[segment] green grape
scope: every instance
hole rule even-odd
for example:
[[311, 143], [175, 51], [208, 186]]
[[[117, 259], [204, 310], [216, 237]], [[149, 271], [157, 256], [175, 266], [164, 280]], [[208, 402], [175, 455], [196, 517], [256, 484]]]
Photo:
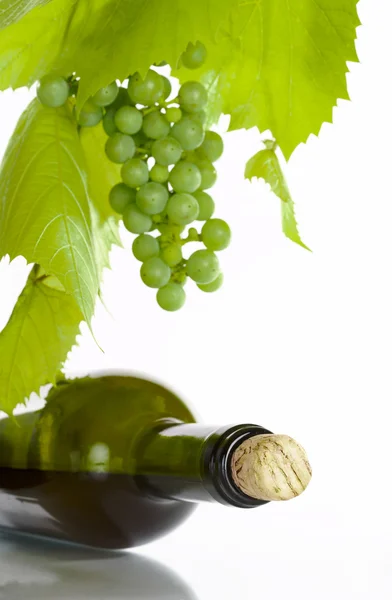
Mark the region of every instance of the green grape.
[[167, 205], [167, 212], [170, 220], [177, 225], [186, 225], [191, 223], [198, 218], [199, 207], [197, 201], [192, 195], [185, 193], [179, 193], [171, 196]]
[[189, 115], [190, 118], [199, 124], [204, 128], [205, 125], [207, 121], [207, 115], [206, 111], [202, 110], [202, 111], [197, 112]]
[[169, 123], [176, 123], [181, 120], [182, 116], [182, 112], [180, 108], [176, 107], [170, 107], [166, 109], [165, 117], [166, 119]]
[[185, 161], [179, 161], [172, 170], [169, 177], [169, 181], [174, 191], [181, 193], [183, 192], [188, 193], [194, 192], [200, 187], [202, 180], [201, 174], [197, 166], [191, 162]]
[[140, 131], [132, 136], [135, 142], [135, 144], [137, 148], [141, 147], [145, 147], [145, 146], [147, 143], [147, 138], [141, 129]]
[[152, 220], [150, 216], [142, 213], [136, 205], [132, 203], [126, 207], [123, 216], [123, 222], [126, 229], [132, 233], [137, 234], [141, 234], [150, 231], [152, 224]]
[[138, 191], [136, 195], [136, 201], [137, 205], [142, 212], [149, 215], [156, 215], [162, 213], [166, 206], [169, 195], [168, 188], [161, 184], [153, 182], [150, 182], [143, 185]]
[[67, 101], [70, 91], [69, 85], [64, 78], [52, 75], [47, 75], [40, 80], [37, 91], [38, 98], [43, 105], [47, 107], [56, 108], [63, 106]]
[[117, 132], [118, 132], [117, 126], [116, 126], [114, 117], [115, 117], [116, 110], [113, 108], [109, 108], [108, 110], [107, 108], [105, 115], [103, 119], [103, 126], [104, 130], [108, 136], [110, 136]]
[[121, 176], [124, 183], [128, 186], [132, 188], [138, 188], [148, 182], [149, 178], [149, 172], [147, 163], [143, 160], [139, 158], [133, 158], [126, 161], [123, 166], [121, 170]]
[[147, 73], [145, 78], [143, 79], [139, 73], [134, 74], [129, 80], [128, 91], [131, 100], [136, 104], [140, 104], [144, 106], [152, 106], [162, 98], [164, 91], [164, 84], [162, 76], [150, 69]]
[[151, 180], [157, 183], [166, 183], [169, 177], [169, 171], [167, 166], [159, 165], [160, 164], [155, 164], [150, 171], [150, 180]]
[[172, 243], [162, 249], [160, 255], [162, 259], [168, 266], [173, 267], [177, 265], [183, 260], [182, 249], [181, 245]]
[[184, 109], [187, 113], [195, 113], [200, 111], [204, 109], [207, 103], [208, 99], [208, 95], [206, 90], [204, 86], [198, 82], [190, 81], [183, 84], [180, 89], [179, 94], [179, 101], [180, 107]]
[[207, 57], [207, 51], [204, 45], [199, 41], [197, 41], [196, 44], [190, 42], [187, 47], [186, 51], [182, 54], [181, 59], [183, 66], [189, 69], [197, 69], [201, 67], [204, 63]]
[[159, 243], [157, 239], [147, 234], [142, 234], [137, 237], [134, 241], [132, 247], [133, 254], [138, 261], [144, 262], [149, 259], [159, 255], [160, 249]]
[[154, 142], [151, 149], [152, 155], [158, 164], [165, 166], [169, 166], [178, 162], [182, 156], [183, 150], [179, 142], [175, 139], [171, 137], [168, 137], [161, 139]]
[[162, 76], [163, 82], [163, 94], [162, 98], [165, 100], [169, 97], [172, 91], [172, 86], [170, 80], [166, 77]]
[[106, 143], [105, 148], [106, 154], [110, 161], [119, 164], [124, 163], [130, 159], [134, 156], [136, 150], [134, 141], [131, 137], [121, 133], [115, 133], [109, 137]]
[[216, 291], [220, 289], [222, 286], [224, 279], [223, 273], [222, 273], [218, 275], [218, 276], [215, 280], [210, 283], [206, 284], [198, 284], [198, 288], [202, 291], [204, 292], [211, 293]]
[[217, 178], [217, 173], [215, 168], [213, 164], [209, 160], [205, 159], [199, 159], [195, 163], [199, 169], [201, 174], [201, 180], [200, 189], [203, 190], [213, 187], [216, 182]]
[[149, 176], [148, 167], [146, 162], [140, 158], [132, 158], [126, 161], [122, 167], [121, 172], [121, 177], [124, 183], [128, 184], [132, 188], [137, 188], [145, 184], [149, 180]]
[[152, 288], [162, 288], [169, 282], [171, 274], [171, 269], [167, 264], [163, 262], [161, 258], [157, 257], [150, 258], [142, 264], [140, 272], [141, 278], [145, 285]]
[[126, 89], [122, 87], [118, 87], [118, 94], [115, 100], [110, 104], [110, 108], [112, 108], [116, 110], [116, 111], [122, 107], [131, 105], [131, 100]]
[[119, 93], [119, 89], [116, 82], [114, 82], [109, 85], [100, 89], [96, 93], [92, 98], [93, 102], [98, 106], [103, 107], [107, 106], [113, 103], [116, 99]]
[[193, 194], [199, 205], [199, 214], [197, 220], [200, 221], [206, 221], [211, 218], [214, 212], [215, 208], [215, 204], [211, 196], [205, 192], [201, 191], [197, 191], [193, 193]]
[[136, 192], [132, 189], [127, 186], [123, 183], [119, 183], [112, 188], [109, 195], [109, 201], [112, 208], [116, 213], [122, 214], [128, 205], [135, 201], [136, 197]]
[[159, 111], [155, 111], [148, 114], [144, 117], [143, 124], [143, 131], [148, 138], [156, 140], [164, 138], [169, 134], [170, 130], [170, 125], [167, 121], [164, 115], [162, 115]]
[[143, 122], [143, 117], [141, 112], [137, 108], [130, 106], [123, 106], [116, 111], [114, 119], [116, 126], [120, 132], [130, 135], [136, 134], [141, 129]]
[[166, 285], [157, 291], [157, 301], [160, 307], [165, 310], [171, 312], [177, 311], [183, 307], [185, 303], [186, 297], [185, 291], [181, 285], [177, 283], [170, 282]]
[[174, 124], [171, 131], [171, 135], [179, 142], [184, 150], [191, 151], [199, 147], [202, 143], [204, 139], [204, 131], [202, 126], [195, 120], [189, 117], [183, 117], [180, 121]]
[[199, 284], [206, 284], [210, 283], [216, 279], [220, 272], [220, 268], [218, 259], [212, 251], [208, 250], [198, 250], [191, 255], [187, 262], [187, 273], [192, 280]]
[[223, 250], [229, 246], [231, 239], [231, 231], [229, 225], [224, 220], [218, 219], [209, 219], [204, 225], [202, 229], [202, 240], [205, 246], [210, 250], [218, 251]]
[[91, 98], [85, 103], [80, 112], [78, 119], [78, 124], [82, 127], [91, 127], [95, 126], [102, 120], [103, 116], [103, 109], [92, 102]]
[[198, 154], [203, 158], [208, 160], [211, 162], [215, 162], [222, 156], [224, 149], [224, 144], [221, 136], [217, 133], [213, 131], [206, 131], [205, 138], [202, 144], [198, 150]]
[[160, 236], [166, 238], [169, 242], [175, 240], [184, 230], [186, 226], [177, 225], [173, 223], [161, 223], [158, 225], [158, 229], [162, 236]]

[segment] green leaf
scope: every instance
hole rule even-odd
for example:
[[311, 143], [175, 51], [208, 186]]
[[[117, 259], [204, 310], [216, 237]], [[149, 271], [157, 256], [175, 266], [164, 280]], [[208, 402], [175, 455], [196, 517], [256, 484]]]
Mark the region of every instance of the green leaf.
[[0, 89], [30, 85], [46, 72], [53, 70], [66, 74], [76, 71], [82, 79], [78, 102], [82, 103], [98, 89], [116, 79], [125, 79], [130, 73], [138, 70], [144, 72], [154, 63], [164, 59], [174, 66], [190, 40], [200, 39], [208, 45], [213, 43], [219, 27], [239, 0], [199, 0], [193, 3], [186, 0], [107, 0], [95, 0], [91, 3], [84, 0], [53, 0], [38, 11], [33, 11], [0, 33]]
[[73, 295], [85, 319], [89, 323], [92, 316], [99, 287], [99, 278], [97, 269], [89, 199], [86, 181], [85, 160], [70, 107], [51, 109], [42, 107], [38, 101], [33, 101], [21, 118], [6, 152], [0, 175], [0, 256], [8, 254], [11, 260], [21, 254], [28, 262], [40, 264], [48, 274], [54, 275], [61, 283], [67, 292]]
[[300, 142], [305, 142], [310, 134], [318, 134], [322, 123], [332, 121], [332, 111], [339, 98], [348, 99], [346, 77], [348, 61], [357, 61], [355, 46], [356, 28], [359, 24], [356, 8], [357, 0], [250, 0], [241, 2], [223, 32], [218, 44], [209, 48], [209, 58], [205, 66], [196, 73], [181, 69], [179, 75], [181, 80], [197, 77], [208, 83], [211, 79], [218, 80], [213, 89], [214, 96], [221, 97], [223, 112], [232, 115], [230, 129], [258, 127], [260, 132], [271, 131], [287, 159]]
[[88, 182], [89, 195], [97, 211], [100, 220], [105, 221], [107, 218], [115, 216], [117, 220], [120, 216], [113, 212], [108, 199], [111, 188], [121, 181], [121, 165], [115, 164], [108, 160], [105, 151], [105, 144], [107, 139], [107, 135], [103, 129], [102, 122], [95, 127], [89, 128], [82, 128], [80, 131], [80, 139], [85, 158]]
[[40, 387], [47, 383], [54, 383], [58, 371], [75, 341], [83, 316], [73, 296], [66, 293], [58, 280], [51, 276], [47, 277], [37, 264], [32, 270], [25, 287], [4, 330], [0, 334], [0, 409], [10, 415], [18, 403], [22, 403], [33, 392], [39, 392]]
[[291, 196], [282, 170], [277, 157], [273, 148], [269, 148], [260, 151], [247, 162], [245, 173], [245, 177], [250, 180], [254, 177], [264, 180], [275, 194], [281, 200], [282, 222], [283, 233], [291, 240], [306, 249], [310, 250], [303, 242], [299, 233], [297, 223], [295, 218], [294, 203]]
[[0, 0], [0, 30], [20, 20], [22, 17], [35, 8], [43, 5], [52, 0]]
[[77, 0], [53, 0], [37, 9], [31, 11], [18, 21], [0, 31], [0, 89], [15, 88], [26, 86], [30, 86], [53, 68], [56, 58], [64, 49], [64, 43]]

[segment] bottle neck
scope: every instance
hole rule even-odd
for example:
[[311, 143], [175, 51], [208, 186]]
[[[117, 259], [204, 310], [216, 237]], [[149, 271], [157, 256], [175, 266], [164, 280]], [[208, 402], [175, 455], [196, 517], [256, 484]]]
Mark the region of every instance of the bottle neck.
[[244, 508], [256, 507], [266, 503], [266, 501], [252, 498], [241, 491], [234, 482], [231, 464], [234, 451], [244, 442], [255, 435], [272, 434], [268, 429], [255, 425], [241, 425], [218, 427], [194, 423], [186, 423], [164, 420], [143, 439], [137, 451], [136, 470], [139, 485], [149, 494], [158, 497], [193, 502], [218, 502], [222, 504]]

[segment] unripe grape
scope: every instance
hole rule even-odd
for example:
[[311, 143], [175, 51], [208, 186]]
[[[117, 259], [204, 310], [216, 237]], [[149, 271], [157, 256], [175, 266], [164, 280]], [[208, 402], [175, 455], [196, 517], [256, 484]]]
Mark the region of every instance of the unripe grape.
[[224, 149], [224, 145], [223, 140], [219, 134], [213, 131], [206, 131], [203, 143], [197, 151], [201, 158], [208, 159], [211, 163], [215, 162], [222, 156]]
[[155, 288], [162, 288], [169, 282], [171, 274], [171, 269], [167, 264], [163, 262], [161, 258], [157, 257], [153, 257], [144, 262], [141, 268], [140, 273], [142, 280], [148, 287]]
[[196, 200], [192, 195], [185, 193], [171, 195], [167, 205], [167, 212], [170, 220], [175, 224], [184, 226], [193, 222], [197, 218], [199, 210], [199, 206]]
[[156, 215], [162, 213], [166, 206], [169, 196], [168, 188], [161, 184], [153, 182], [149, 182], [140, 187], [136, 195], [136, 201], [137, 205], [142, 212], [149, 215]]
[[218, 251], [224, 250], [229, 246], [231, 239], [231, 231], [229, 225], [224, 220], [218, 219], [209, 219], [204, 225], [202, 229], [202, 240], [204, 244], [209, 250]]
[[181, 285], [178, 283], [171, 282], [158, 290], [157, 295], [157, 301], [160, 307], [165, 310], [171, 312], [177, 311], [183, 307], [185, 303], [186, 297], [185, 291]]
[[203, 191], [197, 191], [193, 193], [193, 194], [199, 205], [199, 214], [197, 218], [198, 221], [206, 221], [212, 217], [215, 209], [215, 203], [210, 195]]
[[133, 157], [136, 150], [134, 141], [131, 137], [121, 133], [115, 133], [109, 137], [106, 143], [105, 147], [105, 151], [108, 158], [113, 162], [119, 164], [125, 163], [125, 162]]
[[161, 250], [160, 256], [162, 259], [168, 266], [173, 267], [179, 264], [183, 260], [182, 249], [181, 245], [177, 244], [170, 244]]
[[174, 107], [170, 107], [166, 109], [165, 117], [166, 119], [169, 123], [176, 123], [181, 120], [182, 116], [182, 112], [180, 108]]
[[169, 177], [169, 181], [175, 192], [180, 192], [191, 193], [197, 190], [200, 186], [202, 182], [202, 176], [197, 166], [191, 162], [185, 161], [179, 161], [172, 170]]
[[125, 210], [123, 216], [123, 222], [126, 229], [132, 233], [137, 234], [147, 233], [151, 229], [152, 225], [152, 221], [151, 217], [141, 212], [138, 207], [134, 204], [130, 204]]
[[109, 85], [100, 89], [96, 93], [92, 98], [93, 102], [98, 106], [103, 107], [107, 106], [113, 103], [117, 97], [119, 92], [119, 89], [116, 82], [114, 82]]
[[201, 83], [194, 81], [190, 81], [183, 84], [180, 89], [179, 94], [179, 101], [180, 105], [185, 111], [189, 113], [193, 113], [198, 112], [204, 109], [207, 104], [208, 100], [208, 96], [207, 92], [205, 88]]
[[215, 185], [217, 178], [217, 172], [213, 164], [209, 160], [205, 159], [202, 159], [195, 162], [199, 170], [201, 175], [201, 179], [200, 190], [209, 189]]
[[143, 121], [143, 117], [141, 112], [137, 108], [130, 106], [123, 106], [116, 111], [114, 118], [115, 124], [119, 131], [125, 134], [132, 135], [137, 133], [142, 127]]
[[114, 133], [118, 132], [117, 125], [116, 127], [115, 120], [115, 116], [116, 110], [113, 108], [109, 108], [108, 110], [107, 108], [105, 115], [103, 119], [103, 126], [105, 133], [109, 136], [113, 135]]
[[113, 108], [117, 111], [119, 109], [124, 106], [129, 106], [133, 103], [132, 102], [128, 94], [128, 90], [122, 87], [119, 87], [118, 92], [118, 94], [115, 100], [110, 104], [108, 108]]
[[126, 161], [121, 170], [121, 176], [124, 183], [132, 188], [137, 188], [148, 182], [149, 178], [149, 172], [147, 163], [143, 160], [139, 158], [133, 158]]
[[207, 51], [203, 43], [197, 40], [196, 45], [190, 42], [187, 47], [186, 51], [182, 54], [181, 59], [183, 66], [189, 69], [197, 69], [201, 67], [205, 63], [207, 56]]
[[167, 100], [167, 99], [170, 95], [172, 91], [172, 86], [170, 81], [167, 77], [163, 76], [162, 75], [163, 83], [163, 97], [162, 95], [163, 100]]
[[127, 186], [123, 183], [119, 183], [112, 188], [109, 195], [109, 201], [111, 206], [116, 213], [122, 214], [128, 205], [135, 201], [136, 197], [136, 192], [132, 189]]
[[69, 85], [63, 77], [52, 75], [46, 75], [40, 80], [37, 91], [38, 98], [43, 105], [47, 107], [56, 108], [63, 106], [67, 101], [70, 91]]
[[203, 129], [207, 122], [207, 114], [205, 110], [200, 111], [189, 114], [189, 117], [196, 122], [202, 126]]
[[153, 181], [157, 183], [166, 183], [169, 177], [169, 171], [167, 166], [164, 166], [159, 164], [155, 164], [150, 171], [150, 177], [151, 181]]
[[143, 131], [148, 138], [156, 140], [164, 138], [169, 134], [170, 130], [170, 125], [163, 114], [162, 115], [159, 111], [155, 111], [148, 114], [144, 117], [143, 124]]
[[145, 78], [143, 79], [139, 73], [134, 74], [129, 80], [128, 91], [131, 100], [136, 104], [140, 104], [146, 106], [151, 106], [157, 102], [162, 98], [164, 91], [164, 84], [162, 76], [156, 72], [150, 69], [147, 73]]
[[202, 126], [195, 120], [189, 117], [183, 117], [180, 121], [174, 124], [171, 131], [171, 136], [175, 138], [181, 145], [184, 150], [189, 151], [195, 150], [197, 148], [203, 143], [205, 133]]
[[103, 116], [103, 109], [92, 102], [91, 98], [85, 103], [80, 112], [78, 119], [78, 124], [82, 127], [91, 127], [95, 126], [102, 120]]
[[216, 279], [220, 272], [220, 268], [218, 259], [214, 253], [209, 250], [198, 250], [190, 256], [187, 262], [187, 273], [197, 284], [206, 284], [210, 283]]
[[157, 239], [150, 235], [146, 234], [142, 234], [137, 237], [134, 241], [132, 247], [133, 254], [138, 261], [144, 262], [151, 258], [159, 255], [160, 249], [159, 243]]
[[212, 293], [218, 290], [222, 287], [224, 280], [223, 272], [222, 274], [221, 272], [215, 280], [208, 284], [198, 284], [198, 288], [202, 291], [208, 293]]
[[158, 164], [165, 166], [173, 165], [179, 161], [183, 153], [183, 149], [180, 143], [175, 139], [171, 137], [168, 137], [161, 139], [154, 142], [151, 149], [152, 155]]

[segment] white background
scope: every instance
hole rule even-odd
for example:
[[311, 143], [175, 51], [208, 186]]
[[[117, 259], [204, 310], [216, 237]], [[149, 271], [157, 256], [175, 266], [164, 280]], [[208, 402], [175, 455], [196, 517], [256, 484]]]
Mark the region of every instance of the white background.
[[[112, 254], [112, 270], [104, 275], [104, 300], [111, 314], [99, 305], [93, 327], [104, 354], [98, 349], [86, 328], [66, 367], [70, 375], [116, 368], [133, 370], [168, 384], [194, 406], [204, 421], [214, 423], [257, 422], [274, 431], [293, 435], [307, 449], [315, 476], [305, 495], [291, 502], [248, 511], [203, 505], [188, 523], [168, 537], [139, 551], [170, 566], [187, 581], [199, 599], [274, 598], [382, 600], [392, 597], [391, 438], [392, 285], [392, 196], [390, 183], [392, 126], [390, 0], [362, 0], [358, 5], [363, 26], [358, 29], [360, 65], [351, 65], [348, 80], [352, 102], [340, 102], [334, 113], [334, 125], [324, 125], [319, 138], [314, 137], [295, 151], [286, 172], [295, 201], [301, 233], [312, 254], [294, 245], [281, 235], [279, 202], [261, 182], [250, 184], [243, 179], [243, 164], [259, 147], [259, 137], [255, 132], [227, 134], [225, 157], [218, 163], [220, 179], [216, 188], [217, 214], [232, 224], [233, 246], [221, 255], [226, 279], [224, 288], [215, 295], [204, 294], [190, 285], [187, 305], [180, 313], [166, 314], [155, 305], [154, 293], [139, 282], [138, 266], [130, 251], [132, 236], [124, 233], [125, 250], [115, 249]], [[3, 584], [18, 580], [4, 598], [36, 598], [19, 586], [23, 572], [28, 581], [46, 581], [52, 584], [46, 597], [40, 589], [37, 597], [90, 598], [88, 581], [101, 581], [104, 562], [90, 560], [93, 576], [83, 573], [89, 561], [73, 562], [60, 585], [57, 564], [43, 549], [33, 552], [11, 543], [4, 543], [0, 555], [0, 598]], [[119, 557], [115, 579], [116, 595], [108, 590], [94, 598], [192, 598], [191, 591], [174, 592], [168, 577], [159, 593], [148, 590], [155, 572], [152, 566], [142, 591], [132, 591], [126, 563]], [[26, 275], [26, 264], [20, 259], [10, 266], [0, 262], [0, 328], [4, 325]], [[31, 94], [24, 91], [1, 94], [1, 151]], [[75, 583], [75, 572], [80, 572], [80, 589]], [[2, 571], [2, 559], [8, 567]]]

